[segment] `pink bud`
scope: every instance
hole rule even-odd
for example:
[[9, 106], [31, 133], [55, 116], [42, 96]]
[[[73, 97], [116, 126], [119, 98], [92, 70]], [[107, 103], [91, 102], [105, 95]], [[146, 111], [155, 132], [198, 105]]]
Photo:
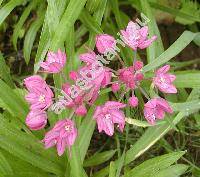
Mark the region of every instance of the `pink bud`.
[[143, 62], [139, 61], [136, 61], [134, 64], [134, 68], [136, 71], [140, 70], [143, 66]]
[[87, 114], [87, 110], [84, 105], [79, 106], [76, 110], [75, 113], [80, 116], [83, 116]]
[[129, 98], [129, 102], [128, 100], [130, 106], [132, 107], [136, 107], [138, 104], [138, 98], [134, 96], [133, 96]]
[[115, 42], [114, 36], [113, 38], [112, 36], [105, 34], [101, 34], [103, 35], [97, 35], [96, 38], [96, 46], [98, 50], [99, 53], [104, 54], [105, 52], [113, 49]]
[[113, 83], [111, 87], [111, 88], [114, 93], [118, 91], [120, 88], [119, 83]]
[[140, 81], [144, 79], [144, 75], [142, 73], [139, 73], [135, 74], [135, 79], [136, 81]]
[[26, 125], [32, 130], [39, 130], [45, 127], [45, 126], [47, 122], [47, 115], [45, 111], [41, 110], [33, 110], [30, 112], [29, 113], [26, 118]]
[[75, 71], [70, 71], [69, 76], [70, 79], [72, 80], [76, 80], [78, 76], [78, 73]]

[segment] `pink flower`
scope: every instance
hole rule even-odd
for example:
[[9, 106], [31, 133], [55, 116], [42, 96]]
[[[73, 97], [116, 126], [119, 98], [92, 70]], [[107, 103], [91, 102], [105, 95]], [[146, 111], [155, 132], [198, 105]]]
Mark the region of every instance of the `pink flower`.
[[141, 73], [136, 73], [135, 76], [135, 81], [137, 81], [137, 83], [142, 80], [144, 79], [144, 75]]
[[93, 70], [93, 68], [92, 64], [90, 65], [85, 66], [81, 68], [80, 67], [79, 73], [83, 73], [85, 74], [80, 74], [80, 77], [78, 78], [85, 78], [87, 81], [88, 85], [92, 85], [96, 87], [103, 87], [103, 88], [109, 84], [110, 84], [111, 79], [112, 75], [112, 72], [108, 69], [110, 68], [103, 67], [100, 69]]
[[119, 83], [113, 83], [111, 87], [111, 88], [114, 93], [118, 91], [120, 88], [120, 87]]
[[170, 67], [169, 65], [166, 65], [157, 70], [155, 75], [157, 75], [153, 78], [153, 82], [156, 87], [161, 91], [165, 93], [177, 93], [177, 89], [176, 88], [172, 83], [176, 78], [176, 76], [171, 74], [166, 73], [169, 71]]
[[91, 65], [92, 63], [96, 61], [96, 57], [97, 57], [95, 53], [96, 52], [91, 51], [90, 52], [81, 54], [82, 55], [79, 55], [80, 60], [87, 64], [87, 65]]
[[[73, 100], [72, 98], [70, 102], [69, 100], [67, 105], [65, 105], [69, 108], [73, 108], [74, 109], [76, 114], [80, 116], [84, 116], [87, 112], [87, 110], [84, 105], [84, 95], [83, 97], [84, 92], [82, 90], [82, 93], [78, 94], [77, 95]], [[66, 83], [62, 86], [63, 91], [69, 96], [71, 95], [70, 86], [70, 84]]]
[[123, 112], [119, 109], [122, 108], [126, 107], [126, 105], [119, 102], [111, 101], [109, 101], [104, 104], [106, 105], [98, 106], [97, 107], [93, 117], [97, 122], [99, 132], [100, 132], [104, 131], [107, 135], [112, 136], [114, 133], [114, 125], [115, 123], [119, 125], [118, 126], [121, 132], [123, 131], [125, 124], [125, 116]]
[[90, 52], [82, 54], [79, 56], [80, 60], [86, 63], [86, 66], [83, 67], [79, 69], [79, 73], [85, 73], [83, 74], [78, 74], [80, 75], [79, 78], [86, 78], [86, 81], [87, 79], [89, 85], [94, 85], [97, 87], [104, 87], [110, 83], [112, 75], [111, 71], [107, 68], [103, 66], [102, 65], [100, 61], [98, 61], [96, 54], [92, 51], [90, 51]]
[[25, 79], [24, 78], [24, 83], [29, 92], [40, 92], [40, 90], [43, 90], [47, 85], [45, 81], [46, 80], [41, 79], [43, 78], [37, 75], [34, 75], [29, 77]]
[[52, 103], [52, 99], [54, 95], [50, 88], [49, 88], [47, 84], [46, 85], [46, 86], [40, 90], [35, 92], [30, 92], [26, 95], [25, 100], [26, 98], [27, 102], [31, 104], [31, 109], [33, 110], [37, 109], [41, 109], [45, 110], [49, 107], [50, 107]]
[[78, 77], [78, 73], [75, 71], [70, 71], [69, 76], [70, 79], [72, 80], [76, 80]]
[[134, 96], [133, 96], [131, 97], [130, 97], [128, 101], [130, 106], [132, 107], [136, 107], [138, 104], [138, 98]]
[[139, 61], [136, 61], [133, 65], [133, 66], [128, 67], [120, 69], [119, 71], [118, 69], [119, 76], [119, 80], [126, 84], [126, 88], [127, 87], [131, 89], [135, 89], [136, 85], [139, 84], [139, 81], [143, 80], [144, 76], [141, 72], [141, 68], [143, 67], [143, 62]]
[[66, 56], [65, 52], [62, 52], [59, 48], [58, 52], [51, 52], [53, 51], [48, 52], [47, 56], [47, 60], [45, 62], [41, 62], [40, 66], [44, 69], [44, 72], [53, 73], [59, 73], [63, 68], [66, 62]]
[[115, 41], [114, 37], [111, 36], [107, 34], [100, 34], [102, 35], [97, 35], [96, 38], [96, 46], [99, 53], [103, 54], [110, 50], [113, 50], [114, 49]]
[[134, 63], [134, 67], [135, 71], [141, 70], [143, 67], [143, 62], [141, 61], [135, 61]]
[[169, 113], [173, 113], [173, 110], [172, 109], [166, 100], [162, 98], [156, 98], [149, 100], [144, 106], [144, 116], [149, 123], [153, 125], [155, 124], [156, 119], [163, 119], [165, 115], [165, 112]]
[[119, 70], [119, 79], [124, 83], [125, 83], [128, 88], [133, 89], [134, 89], [136, 85], [135, 80], [134, 72], [134, 68], [132, 65], [131, 67], [125, 68]]
[[75, 113], [80, 116], [85, 116], [87, 114], [87, 110], [85, 106], [84, 105], [80, 105], [76, 110]]
[[126, 30], [121, 30], [121, 33], [123, 37], [124, 42], [130, 47], [134, 50], [137, 50], [137, 48], [143, 49], [146, 48], [151, 45], [151, 43], [158, 37], [154, 36], [150, 39], [147, 39], [148, 33], [148, 27], [146, 26], [139, 28], [137, 24], [131, 21], [130, 21], [127, 26]]
[[51, 147], [55, 145], [56, 145], [58, 154], [60, 156], [63, 154], [66, 148], [66, 147], [70, 150], [71, 147], [74, 143], [77, 136], [77, 130], [75, 126], [75, 124], [72, 120], [68, 119], [64, 119], [57, 122], [53, 128], [48, 132], [46, 134], [43, 140], [42, 140], [44, 143], [46, 149]]
[[39, 130], [43, 128], [44, 128], [47, 123], [47, 115], [45, 111], [41, 110], [34, 110], [30, 111], [26, 118], [26, 121], [25, 122], [28, 127], [32, 130]]

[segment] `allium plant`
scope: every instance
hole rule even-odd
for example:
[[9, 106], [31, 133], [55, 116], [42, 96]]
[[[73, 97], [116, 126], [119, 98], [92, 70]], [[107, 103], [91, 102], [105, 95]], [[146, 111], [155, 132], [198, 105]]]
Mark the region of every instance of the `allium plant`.
[[[199, 160], [198, 156], [199, 138], [200, 83], [199, 58], [198, 46], [200, 45], [198, 32], [199, 12], [198, 2], [184, 1], [169, 3], [162, 1], [141, 0], [10, 0], [0, 0], [0, 125], [0, 177], [134, 177], [162, 177], [181, 176], [199, 176]], [[179, 27], [177, 23], [170, 23], [174, 20], [187, 26]], [[190, 29], [194, 32], [185, 31], [179, 36], [182, 29]], [[176, 164], [183, 155], [182, 164]], [[172, 14], [165, 15], [166, 11]], [[163, 29], [160, 35], [159, 28]]]
[[[165, 113], [172, 114], [173, 111], [169, 103], [163, 98], [161, 93], [177, 93], [177, 90], [173, 83], [177, 76], [168, 73], [171, 66], [166, 65], [156, 70], [153, 77], [146, 77], [143, 71], [144, 63], [137, 59], [137, 55], [134, 55], [131, 66], [126, 66], [120, 57], [120, 53], [116, 55], [121, 64], [120, 68], [116, 70], [109, 64], [111, 59], [101, 58], [101, 56], [114, 51], [116, 46], [116, 41], [113, 36], [106, 34], [100, 34], [96, 36], [96, 44], [97, 52], [88, 49], [86, 53], [80, 54], [79, 58], [83, 63], [77, 70], [69, 71], [69, 80], [64, 83], [61, 89], [46, 85], [46, 81], [37, 75], [31, 76], [25, 79], [24, 82], [28, 92], [26, 99], [30, 106], [30, 112], [27, 116], [26, 121], [27, 126], [32, 130], [38, 130], [44, 128], [47, 123], [47, 112], [55, 110], [49, 108], [59, 100], [54, 96], [53, 91], [60, 90], [64, 95], [62, 108], [71, 110], [71, 115], [62, 120], [59, 120], [52, 129], [47, 132], [43, 140], [46, 149], [56, 145], [59, 157], [63, 154], [66, 148], [71, 149], [78, 135], [76, 127], [76, 116], [86, 116], [88, 107], [92, 105], [96, 107], [92, 118], [96, 121], [99, 133], [104, 133], [111, 137], [118, 130], [123, 133], [126, 123], [127, 115], [123, 110], [126, 106], [136, 110], [141, 101], [136, 95], [141, 94], [145, 102], [143, 110], [145, 118], [151, 126], [155, 125], [158, 119], [165, 119]], [[131, 20], [125, 30], [121, 30], [122, 36], [127, 47], [132, 49], [136, 53], [137, 50], [142, 50], [149, 47], [157, 37], [153, 36], [148, 40], [148, 26], [138, 29], [136, 24]], [[62, 76], [67, 78], [62, 71], [66, 63], [66, 54], [60, 49], [56, 52], [50, 51], [48, 52], [46, 61], [41, 63], [41, 71], [47, 73], [61, 73]], [[116, 100], [108, 100], [102, 105], [95, 105], [95, 101], [98, 100], [100, 91], [106, 88], [110, 88], [116, 96]], [[154, 89], [154, 95], [149, 95], [143, 87], [142, 83], [147, 80], [151, 82]], [[124, 102], [125, 95], [128, 96], [128, 102]]]

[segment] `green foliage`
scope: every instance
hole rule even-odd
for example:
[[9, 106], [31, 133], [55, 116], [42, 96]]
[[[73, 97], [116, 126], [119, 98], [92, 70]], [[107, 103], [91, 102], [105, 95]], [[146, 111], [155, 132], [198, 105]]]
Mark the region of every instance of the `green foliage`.
[[161, 171], [165, 170], [166, 171], [168, 167], [177, 161], [185, 152], [175, 152], [173, 153], [172, 153], [157, 157], [146, 161], [129, 171], [125, 176], [126, 177], [130, 177], [134, 175], [134, 176], [139, 177], [147, 177], [154, 176], [158, 175], [159, 176]]
[[[24, 99], [25, 91], [22, 87], [23, 79], [31, 73], [24, 73], [20, 76], [10, 71], [9, 57], [0, 53], [0, 108], [2, 109], [0, 115], [0, 177], [85, 177], [89, 176], [96, 177], [133, 177], [164, 177], [168, 176], [173, 177], [178, 177], [185, 173], [188, 169], [198, 175], [198, 168], [190, 163], [186, 165], [176, 163], [182, 156], [187, 154], [185, 147], [177, 152], [174, 152], [146, 160], [138, 165], [137, 157], [144, 156], [149, 157], [147, 152], [156, 142], [159, 150], [159, 142], [170, 131], [178, 130], [186, 134], [184, 127], [184, 119], [189, 116], [194, 117], [194, 121], [199, 122], [200, 98], [200, 94], [199, 90], [200, 86], [200, 72], [196, 70], [179, 71], [184, 68], [199, 63], [199, 59], [181, 62], [176, 61], [176, 56], [187, 46], [193, 41], [198, 42], [200, 38], [200, 32], [184, 31], [178, 39], [166, 50], [164, 50], [163, 44], [155, 17], [153, 12], [156, 9], [169, 13], [175, 17], [178, 22], [185, 24], [189, 24], [199, 22], [199, 10], [198, 4], [187, 1], [182, 2], [181, 9], [176, 9], [172, 7], [162, 5], [156, 1], [144, 1], [130, 0], [126, 1], [112, 0], [58, 0], [54, 1], [50, 0], [45, 1], [39, 0], [30, 1], [22, 0], [12, 0], [8, 1], [0, 1], [0, 23], [1, 27], [6, 23], [8, 18], [12, 18], [17, 23], [13, 25], [12, 41], [15, 51], [22, 50], [24, 59], [27, 65], [34, 65], [34, 73], [37, 73], [39, 69], [39, 63], [44, 60], [48, 50], [65, 49], [67, 54], [67, 63], [64, 69], [64, 73], [68, 75], [69, 71], [77, 69], [80, 64], [78, 57], [79, 53], [87, 51], [84, 47], [94, 48], [96, 34], [107, 33], [117, 37], [117, 32], [126, 26], [128, 21], [132, 19], [123, 9], [123, 5], [135, 8], [139, 13], [142, 12], [150, 19], [148, 26], [150, 32], [150, 36], [157, 35], [159, 39], [147, 49], [147, 65], [144, 66], [143, 71], [144, 75], [152, 75], [152, 71], [167, 63], [171, 64], [172, 68], [177, 77], [175, 84], [179, 90], [179, 94], [171, 97], [167, 95], [163, 95], [170, 100], [175, 113], [163, 120], [157, 122], [155, 126], [152, 126], [142, 119], [139, 112], [140, 108], [136, 110], [125, 109], [128, 115], [127, 121], [130, 125], [124, 134], [120, 134], [116, 133], [116, 136], [107, 142], [101, 142], [103, 147], [99, 147], [95, 152], [91, 149], [90, 144], [95, 131], [96, 124], [92, 117], [96, 105], [101, 104], [113, 96], [109, 87], [101, 91], [99, 99], [90, 107], [87, 115], [83, 118], [77, 118], [79, 136], [71, 150], [71, 157], [67, 151], [62, 157], [58, 157], [54, 148], [45, 150], [41, 141], [46, 130], [35, 133], [30, 131], [25, 125], [25, 118], [28, 112], [28, 106]], [[133, 52], [129, 49], [125, 48], [121, 48], [122, 54], [122, 58], [127, 65], [132, 65]], [[51, 128], [57, 120], [69, 116], [69, 111], [65, 111], [62, 115], [49, 114], [49, 128]], [[55, 74], [52, 81], [59, 89], [64, 82], [61, 74]], [[147, 89], [152, 88], [147, 80], [144, 84]], [[12, 13], [16, 10], [20, 11], [14, 18]], [[106, 149], [108, 143], [113, 150]], [[143, 104], [143, 98], [140, 96], [141, 103]], [[24, 35], [20, 36], [22, 31], [24, 31]], [[43, 77], [47, 77], [45, 73]], [[112, 142], [116, 140], [116, 144]]]

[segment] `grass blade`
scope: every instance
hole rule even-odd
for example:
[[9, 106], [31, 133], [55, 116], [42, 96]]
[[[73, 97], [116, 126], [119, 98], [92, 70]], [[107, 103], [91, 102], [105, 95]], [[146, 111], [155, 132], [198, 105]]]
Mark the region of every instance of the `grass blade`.
[[198, 36], [200, 35], [200, 33], [193, 33], [189, 31], [185, 31], [169, 48], [154, 60], [150, 63], [145, 66], [144, 65], [143, 72], [146, 72], [155, 69], [157, 67], [158, 67], [167, 62], [174, 57], [179, 53], [193, 40]]
[[23, 3], [25, 1], [23, 0], [12, 0], [10, 1], [2, 7], [1, 6], [0, 13], [0, 26], [2, 23], [11, 12], [15, 7]]

